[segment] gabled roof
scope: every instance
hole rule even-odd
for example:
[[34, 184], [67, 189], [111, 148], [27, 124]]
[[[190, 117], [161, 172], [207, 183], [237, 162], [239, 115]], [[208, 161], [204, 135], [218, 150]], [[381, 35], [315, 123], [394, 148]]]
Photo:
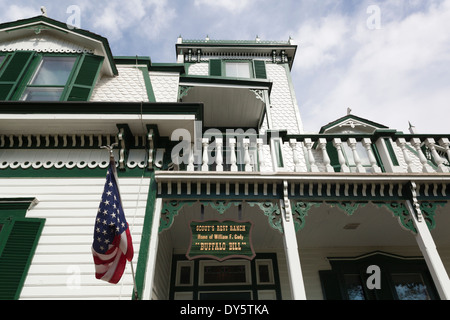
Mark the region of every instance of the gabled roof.
[[350, 130], [355, 133], [372, 133], [378, 129], [388, 129], [388, 127], [370, 120], [359, 117], [351, 114], [347, 114], [347, 115], [331, 122], [324, 126], [320, 129], [319, 133], [337, 133]]
[[41, 15], [25, 19], [0, 24], [0, 43], [10, 42], [22, 38], [29, 38], [30, 36], [45, 35], [55, 38], [63, 39], [66, 41], [78, 44], [82, 47], [90, 48], [92, 53], [100, 56], [104, 56], [109, 63], [103, 63], [103, 71], [110, 75], [117, 75], [118, 73], [109, 44], [107, 39], [99, 35], [86, 30], [76, 28], [65, 23]]

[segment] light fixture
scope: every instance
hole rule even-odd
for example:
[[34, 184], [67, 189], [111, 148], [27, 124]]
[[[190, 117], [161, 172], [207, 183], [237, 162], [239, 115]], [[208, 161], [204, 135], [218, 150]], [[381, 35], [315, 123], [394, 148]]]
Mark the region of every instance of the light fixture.
[[343, 228], [343, 229], [348, 230], [353, 230], [357, 229], [360, 225], [360, 223], [350, 223], [346, 225]]

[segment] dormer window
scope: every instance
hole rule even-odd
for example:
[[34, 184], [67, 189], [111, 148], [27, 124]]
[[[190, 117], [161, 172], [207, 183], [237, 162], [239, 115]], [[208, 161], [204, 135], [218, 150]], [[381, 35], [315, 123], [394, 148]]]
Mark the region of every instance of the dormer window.
[[40, 53], [33, 51], [16, 51], [5, 56], [0, 67], [0, 100], [11, 101], [17, 100], [28, 101], [88, 101], [99, 74], [104, 57], [88, 54], [72, 54], [64, 55], [60, 54]]
[[39, 65], [30, 80], [27, 87], [22, 95], [21, 100], [30, 101], [59, 101], [71, 74], [77, 57], [62, 57], [44, 56], [40, 62]]

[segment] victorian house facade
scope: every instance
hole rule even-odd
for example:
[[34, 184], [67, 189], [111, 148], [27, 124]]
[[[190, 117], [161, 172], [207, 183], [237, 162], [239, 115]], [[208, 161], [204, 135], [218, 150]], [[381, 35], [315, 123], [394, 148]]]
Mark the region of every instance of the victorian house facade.
[[[291, 69], [298, 47], [291, 41], [233, 41], [177, 39], [174, 63], [153, 63], [148, 56], [114, 56], [105, 37], [42, 16], [0, 24], [0, 219], [0, 299], [137, 299], [155, 299], [329, 300], [342, 299], [450, 299], [450, 242], [448, 204], [450, 197], [449, 156], [450, 136], [400, 131], [349, 113], [338, 119], [326, 119], [316, 134], [305, 134], [291, 78]], [[133, 240], [135, 257], [118, 284], [113, 285], [95, 278], [91, 249], [95, 219], [110, 155], [103, 147], [116, 144], [114, 151], [122, 200]]]

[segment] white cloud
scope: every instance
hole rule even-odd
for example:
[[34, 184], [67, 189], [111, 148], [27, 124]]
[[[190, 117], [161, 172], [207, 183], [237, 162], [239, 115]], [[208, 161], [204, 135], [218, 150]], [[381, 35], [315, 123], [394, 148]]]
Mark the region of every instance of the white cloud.
[[199, 7], [204, 6], [214, 7], [220, 9], [224, 9], [230, 12], [236, 13], [240, 13], [241, 12], [248, 7], [255, 1], [251, 0], [195, 0], [194, 4]]
[[336, 15], [332, 15], [318, 20], [309, 20], [303, 24], [297, 34], [294, 35], [294, 39], [299, 43], [300, 49], [296, 59], [296, 66], [302, 70], [307, 69], [313, 69], [326, 64], [335, 62], [340, 57], [345, 44], [345, 39], [349, 32], [349, 24], [345, 17]]
[[105, 35], [112, 41], [117, 41], [129, 32], [133, 32], [133, 38], [137, 39], [139, 35], [144, 35], [152, 39], [158, 36], [163, 28], [169, 26], [175, 16], [175, 11], [169, 5], [167, 0], [153, 0], [149, 1], [137, 0], [131, 0], [127, 1], [110, 1], [104, 8], [102, 13], [98, 16], [92, 17], [94, 28], [106, 33]]
[[[344, 115], [347, 107], [352, 108], [354, 114], [386, 125], [394, 129], [406, 131], [408, 122], [412, 121], [421, 132], [448, 132], [447, 118], [449, 114], [450, 82], [448, 75], [450, 71], [450, 34], [445, 30], [450, 30], [450, 0], [438, 5], [430, 5], [428, 10], [407, 14], [402, 10], [403, 17], [395, 18], [394, 8], [382, 7], [382, 28], [378, 30], [370, 30], [362, 23], [342, 16], [323, 21], [310, 27], [301, 26], [300, 34], [311, 28], [310, 42], [304, 53], [301, 41], [294, 72], [304, 72], [304, 87], [297, 89], [301, 102], [300, 110], [307, 131], [316, 131], [323, 125]], [[390, 16], [383, 19], [383, 12]]]
[[11, 4], [13, 5], [8, 5], [7, 8], [5, 6], [1, 11], [0, 17], [1, 21], [0, 22], [8, 22], [33, 17], [41, 14], [40, 7], [34, 6], [32, 7], [20, 5]]

